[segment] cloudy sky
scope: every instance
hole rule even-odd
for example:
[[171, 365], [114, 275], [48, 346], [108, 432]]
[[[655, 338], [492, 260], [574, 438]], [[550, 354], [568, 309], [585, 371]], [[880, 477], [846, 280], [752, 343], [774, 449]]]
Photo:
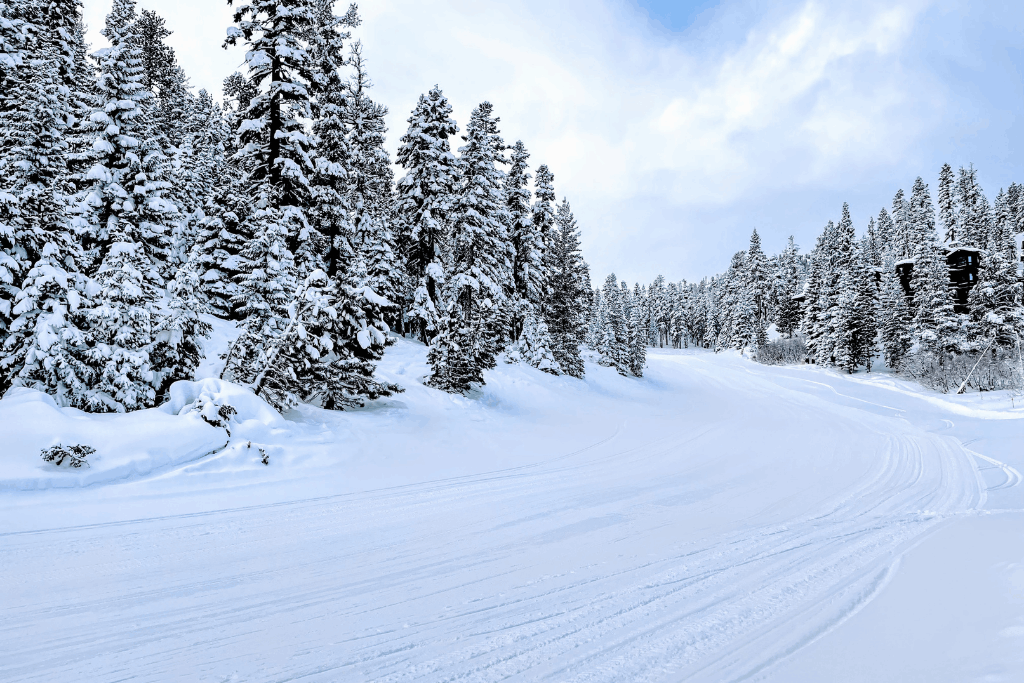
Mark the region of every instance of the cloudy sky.
[[[584, 250], [597, 281], [613, 270], [621, 279], [648, 281], [660, 272], [671, 279], [695, 279], [722, 271], [757, 227], [768, 251], [779, 251], [791, 233], [805, 250], [846, 200], [859, 229], [919, 174], [934, 188], [941, 163], [974, 164], [990, 197], [1012, 180], [1023, 181], [1024, 122], [1017, 118], [1024, 110], [1024, 3], [939, 0], [772, 0], [647, 0], [365, 0], [360, 6], [364, 22], [354, 36], [362, 40], [378, 100], [390, 108], [390, 149], [394, 150], [418, 95], [438, 83], [451, 100], [461, 126], [477, 102], [493, 102], [506, 141], [524, 140], [536, 164], [547, 163], [556, 175], [556, 192], [569, 198], [584, 234]], [[169, 39], [194, 85], [219, 93], [221, 79], [241, 66], [243, 50], [220, 48], [232, 10], [217, 0], [140, 0], [140, 6], [159, 11], [175, 34]], [[97, 47], [108, 0], [84, 0], [91, 42]]]

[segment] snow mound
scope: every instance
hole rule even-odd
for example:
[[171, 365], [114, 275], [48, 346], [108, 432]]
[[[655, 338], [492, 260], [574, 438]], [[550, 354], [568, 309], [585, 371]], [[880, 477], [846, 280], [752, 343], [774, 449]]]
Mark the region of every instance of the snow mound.
[[284, 420], [276, 410], [245, 387], [223, 380], [210, 378], [194, 381], [177, 381], [170, 387], [170, 400], [158, 409], [170, 415], [184, 415], [196, 412], [208, 419], [214, 418], [219, 407], [228, 405], [236, 411], [231, 421], [243, 424], [254, 421], [263, 426], [277, 426], [283, 424]]
[[[17, 489], [24, 490], [77, 487], [145, 476], [159, 469], [192, 461], [224, 447], [227, 440], [224, 430], [214, 428], [195, 414], [180, 417], [168, 414], [159, 408], [123, 414], [92, 415], [72, 408], [60, 408], [48, 394], [25, 388], [14, 388], [0, 399], [0, 423], [3, 427], [4, 447], [0, 451], [0, 489]], [[71, 469], [42, 461], [41, 451], [57, 444], [68, 446], [81, 444], [97, 449], [88, 458], [86, 467]]]

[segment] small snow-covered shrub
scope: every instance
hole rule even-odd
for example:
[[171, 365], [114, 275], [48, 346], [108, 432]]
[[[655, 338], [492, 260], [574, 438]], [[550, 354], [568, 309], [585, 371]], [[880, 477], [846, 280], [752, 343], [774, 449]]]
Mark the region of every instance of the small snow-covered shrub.
[[795, 336], [789, 339], [783, 338], [767, 342], [758, 347], [755, 359], [760, 363], [768, 365], [787, 365], [804, 363], [808, 355], [806, 344], [801, 336]]
[[1014, 350], [996, 349], [982, 354], [974, 353], [956, 354], [940, 352], [919, 352], [908, 355], [900, 365], [898, 373], [927, 387], [945, 393], [955, 392], [967, 377], [965, 391], [1019, 390], [1024, 388], [1024, 378], [1021, 373], [1021, 361]]
[[95, 452], [95, 449], [86, 445], [78, 444], [67, 447], [58, 444], [41, 451], [41, 457], [46, 462], [51, 462], [60, 467], [81, 468], [83, 465], [88, 467], [87, 457]]

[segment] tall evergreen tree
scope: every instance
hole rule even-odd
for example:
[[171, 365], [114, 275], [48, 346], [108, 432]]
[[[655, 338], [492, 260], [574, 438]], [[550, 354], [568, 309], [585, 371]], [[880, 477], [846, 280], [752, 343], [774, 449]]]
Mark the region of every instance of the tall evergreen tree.
[[397, 185], [396, 214], [402, 231], [399, 237], [400, 255], [404, 255], [410, 279], [415, 287], [408, 316], [418, 328], [421, 339], [427, 341], [435, 335], [442, 307], [441, 290], [446, 280], [444, 263], [460, 175], [459, 161], [450, 150], [450, 138], [460, 130], [451, 115], [453, 109], [437, 85], [427, 94], [421, 96], [410, 118], [408, 130], [401, 140], [396, 160], [407, 172]]
[[500, 160], [501, 149], [496, 142], [498, 118], [493, 117], [493, 106], [486, 101], [474, 110], [466, 131], [466, 145], [459, 149], [464, 172], [464, 181], [453, 212], [453, 264], [444, 291], [446, 306], [441, 334], [433, 340], [429, 360], [433, 373], [430, 381], [433, 386], [452, 392], [466, 392], [471, 382], [483, 382], [483, 370], [494, 367], [496, 354], [500, 351], [500, 331], [492, 324], [511, 281], [511, 265], [508, 253], [507, 221], [504, 199], [502, 195], [503, 175], [496, 165]]
[[585, 339], [590, 298], [590, 280], [589, 269], [581, 254], [580, 232], [567, 199], [563, 198], [556, 215], [556, 238], [552, 246], [552, 268], [547, 322], [552, 339], [552, 351], [559, 366], [567, 374], [580, 379], [584, 376], [585, 370], [580, 348]]
[[801, 316], [800, 306], [796, 299], [800, 292], [799, 268], [797, 261], [798, 249], [792, 236], [790, 236], [787, 246], [782, 253], [778, 263], [778, 271], [776, 275], [776, 327], [779, 333], [791, 337], [799, 329]]
[[531, 214], [531, 193], [527, 185], [531, 177], [527, 163], [530, 156], [521, 140], [512, 147], [509, 172], [506, 176], [503, 190], [506, 201], [508, 224], [507, 228], [514, 256], [512, 272], [514, 291], [510, 293], [513, 325], [512, 338], [518, 338], [530, 302], [537, 300], [536, 292], [541, 279], [541, 244]]
[[546, 305], [548, 281], [550, 277], [550, 257], [555, 219], [555, 203], [556, 199], [553, 186], [554, 176], [546, 165], [541, 165], [537, 170], [535, 178], [535, 200], [532, 210], [532, 219], [535, 244], [540, 257], [533, 270], [535, 276], [528, 285], [532, 302], [543, 310]]
[[621, 289], [614, 274], [610, 274], [606, 279], [600, 297], [601, 307], [599, 317], [600, 321], [597, 336], [597, 350], [600, 355], [600, 364], [610, 367], [614, 367], [622, 376], [630, 373], [628, 337], [628, 319], [623, 305]]

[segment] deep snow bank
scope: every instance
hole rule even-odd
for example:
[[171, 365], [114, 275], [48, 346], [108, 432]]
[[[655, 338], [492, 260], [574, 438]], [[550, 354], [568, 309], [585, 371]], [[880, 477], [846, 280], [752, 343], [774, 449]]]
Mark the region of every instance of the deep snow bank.
[[[59, 487], [74, 487], [137, 478], [165, 468], [184, 464], [224, 448], [228, 440], [228, 429], [234, 434], [263, 434], [284, 424], [283, 418], [267, 404], [244, 388], [218, 379], [205, 379], [195, 382], [177, 382], [171, 388], [171, 400], [164, 405], [153, 409], [124, 414], [94, 415], [70, 408], [60, 408], [49, 395], [29, 389], [13, 389], [0, 400], [0, 423], [3, 427], [4, 444], [0, 457], [0, 488], [29, 490]], [[85, 444], [97, 450], [88, 458], [88, 466], [74, 469], [43, 462], [40, 450], [56, 445]], [[231, 406], [234, 411], [226, 422], [227, 429], [217, 427], [220, 406]]]

